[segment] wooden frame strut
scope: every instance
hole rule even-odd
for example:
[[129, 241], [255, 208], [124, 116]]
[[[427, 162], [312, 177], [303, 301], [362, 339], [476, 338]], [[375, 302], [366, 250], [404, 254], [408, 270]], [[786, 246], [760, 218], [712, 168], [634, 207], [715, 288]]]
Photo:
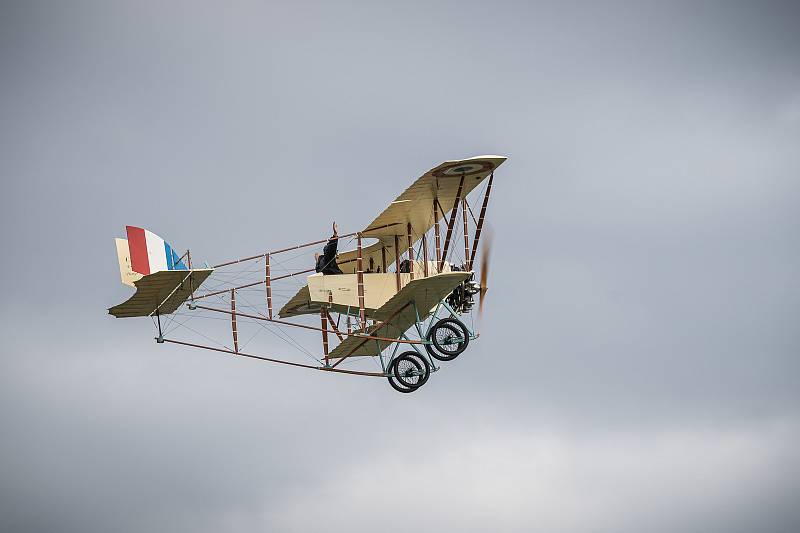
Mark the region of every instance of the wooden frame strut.
[[236, 353], [227, 349], [214, 347], [170, 339], [163, 339], [164, 342], [196, 348], [230, 354], [263, 361], [309, 369], [347, 374], [364, 376], [379, 377], [387, 377], [386, 373], [360, 371], [345, 369], [334, 369], [330, 367], [318, 366], [311, 365], [250, 354], [240, 352]]
[[481, 235], [489, 198], [491, 192], [493, 177], [493, 171], [489, 178], [477, 224], [469, 261], [471, 265], [474, 260], [477, 250], [478, 243]]
[[447, 258], [448, 253], [456, 216], [465, 178], [463, 173], [462, 173], [454, 203], [448, 223], [444, 246], [440, 262], [439, 269], [441, 271]]
[[238, 335], [236, 317], [237, 316], [236, 309], [235, 289], [231, 289], [230, 293], [231, 317], [231, 325], [233, 342], [234, 348], [234, 352], [238, 354]]
[[273, 318], [272, 297], [271, 279], [270, 260], [270, 254], [265, 254], [265, 274], [266, 296], [267, 305], [269, 318]]
[[[214, 269], [232, 265], [261, 258], [267, 254], [271, 254], [273, 255], [299, 249], [306, 247], [328, 242], [328, 239], [319, 240], [311, 242], [272, 251], [270, 251], [255, 255], [214, 265]], [[393, 223], [366, 229], [362, 233], [390, 227], [401, 223]], [[350, 233], [341, 235], [338, 238], [343, 238], [356, 236], [359, 232]]]
[[[236, 316], [269, 322], [289, 326], [318, 331], [322, 331], [322, 328], [284, 321], [277, 319], [270, 319], [264, 316], [248, 314], [236, 311]], [[412, 340], [394, 339], [386, 337], [381, 337], [356, 333], [348, 336], [354, 336], [361, 339], [368, 340], [379, 340], [389, 342], [395, 342], [407, 344], [425, 344], [425, 342], [420, 340]], [[215, 312], [230, 314], [231, 311], [223, 309], [215, 308], [201, 305], [197, 305], [196, 308]], [[379, 328], [389, 320], [374, 325], [373, 328]], [[329, 329], [328, 333], [336, 333], [336, 331]]]

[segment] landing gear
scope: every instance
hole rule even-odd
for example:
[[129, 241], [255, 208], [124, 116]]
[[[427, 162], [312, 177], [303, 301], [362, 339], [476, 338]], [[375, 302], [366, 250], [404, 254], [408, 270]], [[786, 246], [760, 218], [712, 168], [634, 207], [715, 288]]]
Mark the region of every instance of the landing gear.
[[426, 383], [430, 375], [431, 369], [429, 362], [414, 351], [408, 351], [400, 355], [392, 361], [391, 368], [391, 375], [388, 376], [389, 383], [394, 389], [402, 393], [409, 393], [414, 391]]
[[429, 354], [434, 358], [441, 361], [450, 361], [454, 359], [466, 349], [469, 343], [469, 334], [465, 326], [460, 322], [452, 318], [445, 318], [437, 322], [431, 329], [428, 335], [428, 340], [432, 343], [425, 346]]
[[[404, 352], [396, 356], [399, 345], [395, 346], [395, 350], [384, 367], [384, 373], [393, 388], [402, 393], [411, 393], [426, 383], [431, 372], [438, 370], [436, 361], [451, 361], [466, 350], [471, 339], [477, 337], [468, 327], [457, 318], [458, 314], [447, 302], [441, 301], [435, 310], [429, 312], [433, 317], [433, 323], [425, 333], [424, 323], [416, 309], [417, 317], [416, 330], [423, 342], [413, 341], [401, 332], [399, 342], [407, 341], [424, 344], [427, 353], [417, 350]], [[450, 313], [449, 317], [436, 320], [440, 305]]]

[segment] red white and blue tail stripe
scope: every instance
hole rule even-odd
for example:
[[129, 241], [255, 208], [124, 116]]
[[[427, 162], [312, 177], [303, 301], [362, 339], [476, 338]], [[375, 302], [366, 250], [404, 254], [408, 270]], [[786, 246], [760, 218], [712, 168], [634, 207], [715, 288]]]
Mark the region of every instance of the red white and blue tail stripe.
[[146, 229], [126, 225], [128, 246], [130, 257], [130, 267], [133, 272], [145, 275], [165, 270], [187, 270], [186, 266], [171, 246], [160, 237]]

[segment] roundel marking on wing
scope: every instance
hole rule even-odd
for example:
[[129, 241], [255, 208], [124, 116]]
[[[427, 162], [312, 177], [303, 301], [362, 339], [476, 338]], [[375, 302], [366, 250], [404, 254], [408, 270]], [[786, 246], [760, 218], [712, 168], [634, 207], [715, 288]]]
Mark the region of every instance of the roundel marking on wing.
[[447, 165], [433, 172], [433, 175], [437, 177], [451, 177], [470, 176], [494, 169], [494, 164], [489, 161], [474, 161], [476, 162], [459, 163], [459, 162]]

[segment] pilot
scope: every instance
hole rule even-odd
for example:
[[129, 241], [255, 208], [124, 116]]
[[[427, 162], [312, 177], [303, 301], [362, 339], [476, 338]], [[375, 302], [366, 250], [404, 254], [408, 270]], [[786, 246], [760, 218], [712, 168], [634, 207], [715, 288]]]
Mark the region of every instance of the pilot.
[[333, 224], [333, 233], [323, 249], [323, 254], [315, 253], [316, 267], [316, 272], [328, 275], [335, 274], [343, 274], [336, 261], [338, 241], [338, 227], [335, 221]]

